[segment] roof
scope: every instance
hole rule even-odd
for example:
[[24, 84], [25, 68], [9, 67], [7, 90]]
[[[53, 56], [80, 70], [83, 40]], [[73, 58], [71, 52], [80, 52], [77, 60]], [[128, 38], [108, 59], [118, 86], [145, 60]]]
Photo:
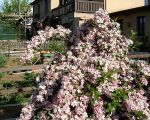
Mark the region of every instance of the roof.
[[41, 1], [42, 0], [34, 0], [34, 1], [30, 3], [30, 5], [34, 5]]
[[114, 16], [124, 14], [128, 14], [136, 12], [146, 11], [150, 11], [150, 5], [145, 6], [139, 7], [123, 10], [119, 11], [111, 13], [110, 12], [110, 16]]

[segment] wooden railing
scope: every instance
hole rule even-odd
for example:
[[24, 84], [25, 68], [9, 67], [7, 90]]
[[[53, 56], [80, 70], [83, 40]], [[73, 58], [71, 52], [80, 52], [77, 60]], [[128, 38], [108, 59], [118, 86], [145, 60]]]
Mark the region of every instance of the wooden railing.
[[61, 6], [60, 6], [56, 8], [55, 7], [52, 11], [52, 17], [58, 17], [64, 15], [68, 13], [70, 13], [74, 11], [74, 3], [72, 2], [65, 5]]
[[88, 1], [76, 0], [75, 3], [75, 12], [88, 13], [93, 13], [99, 9], [100, 8], [106, 9], [104, 7], [104, 2], [92, 1]]
[[93, 13], [100, 8], [106, 9], [105, 8], [104, 2], [92, 1], [74, 0], [76, 1], [74, 2], [68, 3], [62, 6], [60, 6], [52, 10], [52, 17], [58, 17], [64, 15], [68, 13], [74, 12], [85, 13]]

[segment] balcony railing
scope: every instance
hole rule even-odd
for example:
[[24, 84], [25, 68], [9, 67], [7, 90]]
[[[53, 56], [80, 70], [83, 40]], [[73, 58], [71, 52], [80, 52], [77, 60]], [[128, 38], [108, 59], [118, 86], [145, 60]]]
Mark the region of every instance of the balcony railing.
[[62, 6], [60, 6], [52, 10], [52, 16], [54, 17], [58, 17], [64, 15], [68, 13], [74, 12], [83, 13], [93, 13], [100, 8], [106, 9], [105, 8], [104, 2], [92, 1], [74, 0], [76, 1], [74, 2], [73, 2], [66, 4]]
[[88, 13], [93, 13], [99, 9], [99, 8], [103, 8], [104, 10], [104, 2], [90, 1], [86, 1], [76, 0], [75, 3], [75, 12]]
[[62, 15], [64, 15], [68, 13], [74, 12], [74, 3], [72, 2], [67, 4], [66, 4], [62, 6], [60, 6], [56, 8], [55, 7], [52, 11], [52, 16], [54, 17], [58, 17]]

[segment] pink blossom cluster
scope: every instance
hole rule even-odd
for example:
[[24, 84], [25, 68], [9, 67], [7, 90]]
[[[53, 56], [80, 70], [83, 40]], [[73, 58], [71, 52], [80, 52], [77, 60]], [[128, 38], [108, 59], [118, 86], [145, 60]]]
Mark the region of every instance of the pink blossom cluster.
[[34, 53], [36, 49], [40, 47], [40, 45], [41, 45], [48, 42], [50, 40], [52, 40], [50, 39], [54, 36], [58, 39], [62, 37], [63, 38], [67, 38], [67, 36], [72, 32], [68, 29], [65, 29], [65, 28], [61, 26], [57, 26], [57, 29], [55, 29], [51, 27], [46, 27], [44, 31], [42, 30], [38, 31], [38, 35], [33, 37], [32, 38], [28, 45], [27, 44], [27, 48], [25, 52], [25, 53], [21, 58], [22, 63], [25, 63], [30, 60], [34, 57]]
[[20, 116], [20, 119], [25, 120], [30, 120], [31, 119], [33, 115], [32, 116], [32, 112], [34, 108], [35, 107], [31, 104], [32, 105], [27, 105], [26, 107], [22, 109], [22, 112]]
[[150, 120], [150, 116], [149, 103], [146, 101], [148, 101], [147, 97], [144, 96], [144, 91], [142, 90], [138, 91], [134, 90], [134, 91], [129, 93], [129, 99], [125, 101], [125, 104], [128, 111], [134, 111], [132, 110], [139, 111], [143, 111], [148, 118], [146, 119]]
[[[149, 74], [149, 65], [141, 62], [130, 61], [127, 56], [128, 52], [128, 48], [132, 43], [132, 41], [122, 36], [117, 23], [111, 20], [106, 12], [101, 9], [96, 12], [94, 19], [85, 22], [76, 32], [70, 39], [69, 41], [72, 45], [70, 47], [66, 55], [56, 55], [52, 63], [45, 68], [40, 76], [36, 79], [37, 83], [37, 88], [34, 95], [32, 97], [32, 103], [24, 108], [22, 109], [22, 113], [19, 119], [22, 120], [38, 119], [47, 120], [113, 120], [115, 115], [116, 120], [122, 119], [122, 114], [127, 115], [122, 111], [127, 111], [130, 113], [132, 110], [141, 111], [147, 116], [147, 120], [149, 120], [149, 112], [150, 114], [148, 99], [147, 100], [148, 95], [144, 96], [140, 91], [146, 87], [148, 87], [150, 77]], [[124, 97], [120, 97], [119, 104], [120, 108], [114, 107], [113, 110], [117, 112], [108, 113], [107, 105], [111, 103], [114, 99], [115, 92], [120, 89], [128, 92], [128, 98]], [[55, 31], [55, 29], [51, 28], [48, 30], [42, 31], [41, 30], [39, 34], [43, 36], [49, 36], [44, 38], [48, 38], [53, 33], [51, 30]], [[68, 35], [70, 32], [63, 30], [57, 30], [60, 36]], [[139, 87], [138, 81], [143, 81], [148, 81]], [[33, 108], [27, 112], [26, 110], [29, 109], [29, 106]], [[116, 113], [121, 111], [123, 113]]]
[[103, 106], [104, 106], [104, 104], [102, 100], [99, 100], [96, 104], [94, 108], [94, 113], [96, 114], [94, 119], [97, 120], [108, 120], [105, 115], [105, 110]]

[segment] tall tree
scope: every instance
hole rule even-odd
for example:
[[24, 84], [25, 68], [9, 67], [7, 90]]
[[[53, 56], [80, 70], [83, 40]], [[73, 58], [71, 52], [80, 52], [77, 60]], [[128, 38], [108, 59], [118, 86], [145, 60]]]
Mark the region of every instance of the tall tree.
[[29, 4], [29, 0], [4, 0], [2, 8], [2, 13], [7, 14], [20, 14], [18, 13], [22, 14], [29, 13], [31, 10], [31, 6]]

